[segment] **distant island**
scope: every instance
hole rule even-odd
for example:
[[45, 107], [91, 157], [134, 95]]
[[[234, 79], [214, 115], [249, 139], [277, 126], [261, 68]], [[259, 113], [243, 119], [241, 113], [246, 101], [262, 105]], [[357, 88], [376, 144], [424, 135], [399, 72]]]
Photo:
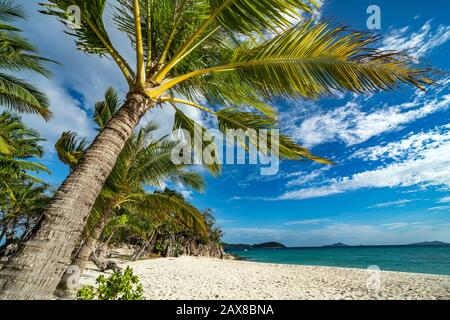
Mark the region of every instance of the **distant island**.
[[[254, 249], [275, 249], [286, 248], [286, 246], [281, 243], [277, 242], [264, 242], [266, 243], [252, 244], [254, 245], [246, 244], [235, 244], [223, 243], [224, 250], [239, 251]], [[389, 245], [396, 247], [421, 246], [428, 246], [432, 247], [433, 246], [437, 247], [442, 246], [450, 246], [450, 243], [446, 243], [441, 241], [427, 241], [423, 242], [415, 243], [403, 245]], [[314, 247], [317, 248], [335, 248], [358, 247], [371, 247], [388, 246], [386, 245], [349, 245], [341, 242], [337, 242], [329, 245], [324, 245], [321, 247]], [[313, 247], [303, 247], [306, 248], [315, 248]], [[297, 248], [302, 248], [301, 246]]]
[[253, 245], [247, 244], [233, 244], [223, 243], [223, 246], [224, 250], [239, 250], [260, 249], [269, 249], [286, 248], [286, 246], [280, 243], [276, 242], [264, 242], [266, 243], [254, 244]]
[[325, 245], [322, 247], [328, 248], [343, 247], [348, 247], [350, 246], [343, 243], [339, 242], [337, 243], [335, 243], [331, 245]]
[[450, 246], [450, 244], [448, 243], [443, 242], [439, 241], [429, 241], [425, 242], [421, 242], [412, 244], [409, 244], [409, 246]]
[[[410, 244], [402, 245], [391, 245], [394, 246], [450, 246], [450, 244], [440, 241], [425, 241], [427, 242], [422, 242]], [[360, 245], [358, 246], [348, 245], [341, 242], [339, 242], [329, 245], [325, 245], [321, 247], [326, 248], [332, 248], [351, 247], [363, 247], [380, 246], [378, 245]]]

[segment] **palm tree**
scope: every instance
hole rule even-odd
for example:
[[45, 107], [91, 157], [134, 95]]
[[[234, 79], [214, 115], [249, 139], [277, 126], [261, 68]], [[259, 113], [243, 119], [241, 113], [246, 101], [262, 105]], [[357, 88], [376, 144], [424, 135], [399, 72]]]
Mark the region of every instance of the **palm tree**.
[[[78, 252], [73, 264], [78, 266], [82, 273], [92, 253], [96, 250], [100, 238], [105, 227], [114, 216], [129, 204], [138, 202], [140, 210], [161, 209], [161, 206], [155, 206], [156, 196], [150, 195], [145, 191], [145, 187], [161, 187], [167, 180], [193, 188], [200, 191], [204, 189], [204, 182], [201, 176], [195, 173], [186, 171], [186, 166], [172, 163], [171, 154], [172, 148], [178, 143], [164, 138], [156, 140], [151, 137], [157, 127], [150, 123], [131, 135], [126, 144], [96, 201], [91, 214], [88, 219], [84, 234], [85, 241]], [[73, 132], [65, 132], [57, 142], [56, 147], [60, 160], [70, 166], [73, 170], [84, 156], [87, 143], [85, 139], [78, 139]], [[106, 92], [104, 101], [96, 103], [95, 108], [94, 118], [100, 130], [106, 125], [119, 109], [119, 100], [117, 92], [110, 87]], [[165, 205], [180, 213], [180, 204], [171, 201]], [[194, 210], [190, 210], [192, 216], [198, 213]], [[154, 199], [153, 203], [149, 199]]]
[[0, 243], [5, 238], [4, 247], [17, 240], [19, 236], [27, 235], [36, 220], [40, 215], [49, 199], [47, 192], [47, 187], [48, 186], [31, 182], [21, 182], [19, 185], [15, 185], [10, 188], [7, 197], [1, 200], [3, 204], [0, 209], [2, 216], [0, 223], [1, 232], [0, 237]]
[[13, 186], [25, 181], [31, 181], [37, 183], [43, 182], [31, 173], [36, 173], [45, 172], [50, 173], [48, 169], [43, 165], [32, 160], [32, 158], [37, 158], [43, 156], [43, 149], [39, 144], [42, 140], [39, 136], [38, 132], [25, 126], [19, 117], [3, 112], [0, 116], [0, 199], [2, 204], [7, 203], [1, 197], [9, 194]]
[[[71, 18], [68, 7], [76, 4], [82, 15], [78, 28], [69, 32], [76, 38], [77, 48], [89, 54], [108, 56], [114, 60], [129, 85], [129, 91], [125, 103], [99, 134], [79, 164], [60, 187], [46, 211], [39, 229], [14, 258], [0, 272], [0, 298], [31, 299], [49, 297], [57, 286], [59, 278], [70, 263], [70, 258], [93, 206], [118, 157], [139, 121], [148, 110], [158, 106], [176, 109], [176, 127], [188, 130], [193, 127], [193, 121], [178, 108], [181, 104], [200, 110], [217, 118], [221, 130], [243, 128], [265, 129], [277, 126], [275, 111], [266, 103], [278, 97], [287, 97], [296, 99], [329, 96], [337, 92], [371, 93], [395, 88], [402, 83], [422, 88], [433, 81], [426, 78], [426, 70], [415, 68], [407, 56], [394, 52], [380, 52], [374, 49], [376, 38], [363, 33], [349, 31], [340, 27], [331, 27], [326, 23], [302, 22], [294, 26], [290, 22], [315, 5], [315, 0], [119, 0], [113, 11], [115, 25], [130, 38], [136, 54], [136, 61], [127, 61], [114, 46], [105, 27], [106, 0], [48, 0], [43, 12], [63, 20]], [[295, 160], [303, 158], [329, 163], [322, 159], [315, 157], [287, 137], [281, 136], [279, 156]]]
[[50, 60], [40, 57], [36, 48], [31, 45], [28, 41], [21, 36], [21, 30], [6, 23], [18, 19], [25, 19], [25, 15], [20, 5], [15, 5], [13, 0], [0, 0], [0, 69], [4, 72], [0, 72], [0, 104], [9, 109], [23, 113], [35, 113], [47, 120], [51, 118], [51, 113], [48, 108], [48, 100], [44, 94], [26, 81], [4, 73], [6, 71], [14, 72], [27, 71], [37, 72], [47, 77], [50, 76], [50, 72], [42, 65]]
[[21, 235], [25, 234], [33, 224], [35, 219], [43, 209], [48, 198], [47, 193], [47, 185], [43, 184], [41, 180], [32, 173], [50, 172], [46, 167], [32, 160], [32, 158], [41, 157], [43, 153], [42, 147], [38, 144], [42, 141], [39, 136], [38, 132], [29, 128], [24, 125], [19, 117], [3, 112], [0, 116], [0, 212], [1, 216], [0, 223], [0, 242], [6, 237], [6, 245], [15, 240], [17, 234], [16, 230], [21, 229]]
[[206, 238], [209, 234], [209, 230], [204, 217], [199, 210], [186, 201], [183, 196], [166, 188], [163, 192], [147, 193], [139, 203], [131, 203], [124, 208], [123, 215], [119, 216], [110, 226], [106, 241], [102, 246], [103, 249], [111, 241], [118, 231], [122, 230], [122, 234], [118, 236], [123, 242], [128, 243], [131, 239], [136, 237], [140, 240], [141, 244], [140, 248], [135, 252], [131, 258], [132, 261], [138, 260], [143, 253], [154, 245], [159, 235], [166, 229], [181, 228], [187, 229]]

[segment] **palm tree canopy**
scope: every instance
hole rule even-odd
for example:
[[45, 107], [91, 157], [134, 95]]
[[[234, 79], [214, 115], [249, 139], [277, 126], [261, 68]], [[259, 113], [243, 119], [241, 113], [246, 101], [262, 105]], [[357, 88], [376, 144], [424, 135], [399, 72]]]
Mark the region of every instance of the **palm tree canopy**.
[[24, 113], [34, 113], [39, 115], [46, 120], [50, 119], [52, 114], [48, 107], [48, 100], [45, 94], [27, 82], [14, 76], [3, 73], [6, 71], [12, 72], [31, 71], [49, 77], [51, 72], [43, 65], [51, 60], [40, 57], [37, 49], [21, 36], [21, 30], [6, 23], [19, 19], [26, 19], [22, 7], [9, 0], [0, 0], [0, 69], [4, 71], [0, 73], [0, 104], [8, 109]]
[[[430, 70], [416, 67], [413, 59], [402, 53], [376, 50], [377, 38], [364, 33], [348, 31], [345, 27], [332, 27], [327, 23], [313, 23], [303, 18], [304, 12], [310, 12], [318, 4], [312, 0], [120, 0], [112, 5], [114, 25], [129, 37], [136, 53], [136, 69], [131, 68], [134, 62], [126, 61], [114, 46], [108, 34], [105, 24], [105, 9], [108, 4], [107, 0], [48, 0], [42, 12], [63, 19], [71, 18], [67, 8], [71, 5], [78, 5], [81, 11], [81, 22], [78, 29], [68, 32], [75, 37], [79, 49], [91, 54], [108, 55], [114, 59], [130, 86], [130, 90], [141, 92], [160, 105], [184, 105], [210, 113], [218, 118], [221, 129], [252, 124], [257, 130], [262, 120], [265, 128], [277, 128], [276, 111], [268, 105], [276, 98], [313, 98], [332, 95], [338, 92], [372, 93], [384, 90], [391, 90], [403, 83], [423, 89], [434, 82], [427, 77]], [[305, 158], [324, 163], [331, 163], [323, 158], [312, 156], [308, 150], [294, 143], [290, 138], [283, 136], [280, 140], [280, 157], [290, 159], [300, 159]], [[193, 122], [177, 109], [176, 128], [189, 128]], [[239, 121], [243, 108], [254, 110], [245, 114], [245, 121]], [[299, 24], [292, 26], [291, 20], [299, 20]], [[217, 111], [217, 105], [228, 110]], [[205, 102], [214, 108], [204, 107]]]

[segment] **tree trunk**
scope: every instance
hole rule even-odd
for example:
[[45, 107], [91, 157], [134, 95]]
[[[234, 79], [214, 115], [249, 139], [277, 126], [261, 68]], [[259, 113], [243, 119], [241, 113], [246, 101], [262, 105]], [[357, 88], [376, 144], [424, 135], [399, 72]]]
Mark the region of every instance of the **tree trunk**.
[[79, 275], [80, 277], [84, 272], [87, 264], [91, 258], [92, 253], [96, 250], [98, 242], [101, 236], [104, 229], [107, 224], [113, 213], [113, 209], [107, 209], [102, 215], [100, 219], [94, 227], [91, 233], [87, 237], [81, 246], [77, 253], [75, 258], [72, 263], [72, 264], [65, 272], [62, 277], [58, 286], [59, 289], [67, 289], [67, 283], [68, 279], [72, 276], [72, 268], [69, 268], [74, 266], [78, 267]]
[[[6, 236], [9, 225], [9, 221], [8, 221], [4, 224], [2, 232], [0, 235], [0, 243], [5, 236]], [[6, 242], [6, 239], [5, 240]]]
[[8, 245], [13, 243], [15, 238], [15, 237], [16, 219], [18, 218], [13, 218], [11, 226], [11, 230], [9, 233], [7, 230], [6, 235], [6, 239], [5, 246], [7, 247]]
[[153, 231], [151, 235], [147, 242], [143, 245], [141, 249], [139, 250], [132, 256], [131, 261], [135, 261], [139, 259], [139, 258], [148, 247], [156, 242], [156, 231]]
[[33, 234], [21, 247], [15, 257], [8, 261], [0, 272], [0, 299], [46, 299], [51, 298], [63, 274], [71, 262], [71, 255], [79, 240], [86, 223], [87, 217], [90, 213], [96, 199], [113, 168], [118, 156], [132, 133], [149, 106], [149, 100], [140, 93], [132, 93], [127, 96], [127, 101], [96, 138], [81, 162], [63, 183], [46, 209]]
[[112, 209], [108, 209], [102, 216], [100, 220], [94, 228], [92, 232], [88, 237], [88, 238], [79, 250], [77, 255], [72, 264], [78, 266], [82, 275], [84, 271], [86, 266], [86, 265], [90, 259], [92, 253], [96, 250], [98, 242], [99, 241], [104, 229], [112, 215], [113, 211]]

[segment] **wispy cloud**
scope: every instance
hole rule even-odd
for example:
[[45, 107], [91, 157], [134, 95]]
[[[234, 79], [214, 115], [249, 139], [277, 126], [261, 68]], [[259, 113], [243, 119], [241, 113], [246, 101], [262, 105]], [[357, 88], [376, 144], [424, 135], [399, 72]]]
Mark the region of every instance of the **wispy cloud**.
[[325, 167], [315, 170], [310, 173], [304, 172], [299, 172], [293, 173], [287, 176], [289, 178], [295, 178], [287, 182], [287, 187], [289, 187], [308, 184], [309, 183], [313, 181], [322, 176], [323, 176], [324, 173], [330, 169], [330, 167]]
[[330, 222], [333, 220], [327, 219], [310, 219], [308, 220], [302, 220], [292, 221], [284, 223], [284, 225], [290, 226], [297, 225], [317, 225]]
[[442, 198], [437, 202], [440, 203], [450, 203], [450, 196]]
[[371, 138], [397, 129], [407, 124], [432, 114], [436, 112], [448, 109], [450, 102], [450, 93], [442, 96], [422, 95], [418, 93], [413, 100], [399, 105], [389, 106], [385, 105], [374, 111], [368, 112], [362, 110], [362, 105], [356, 101], [350, 102], [343, 106], [339, 107], [327, 112], [314, 115], [304, 120], [299, 127], [292, 130], [293, 136], [299, 137], [302, 143], [310, 147], [329, 142], [341, 141], [350, 146], [356, 145], [367, 141]]
[[[407, 137], [408, 143], [412, 147], [408, 149], [403, 149], [401, 156], [402, 160], [385, 165], [376, 169], [357, 173], [350, 176], [340, 178], [332, 179], [326, 184], [318, 187], [305, 188], [287, 192], [276, 199], [282, 200], [297, 200], [322, 197], [352, 191], [364, 188], [385, 188], [419, 186], [443, 186], [450, 187], [450, 160], [448, 156], [450, 153], [450, 126], [438, 127], [427, 135], [435, 138], [424, 147], [422, 143], [410, 143], [415, 140], [423, 142], [423, 133]], [[400, 142], [393, 142], [385, 146], [387, 150], [395, 149], [403, 144]]]
[[401, 199], [401, 200], [394, 201], [376, 204], [376, 205], [369, 207], [370, 208], [374, 208], [378, 209], [380, 208], [399, 207], [403, 207], [407, 204], [418, 200], [405, 199]]
[[425, 23], [417, 32], [411, 32], [410, 27], [406, 27], [398, 29], [391, 30], [387, 36], [383, 40], [383, 50], [407, 51], [412, 56], [419, 59], [430, 53], [434, 49], [444, 44], [450, 40], [450, 26], [441, 25], [436, 28], [432, 27], [432, 21], [430, 20]]
[[437, 207], [433, 207], [428, 209], [428, 211], [445, 211], [450, 212], [450, 206], [439, 206]]

